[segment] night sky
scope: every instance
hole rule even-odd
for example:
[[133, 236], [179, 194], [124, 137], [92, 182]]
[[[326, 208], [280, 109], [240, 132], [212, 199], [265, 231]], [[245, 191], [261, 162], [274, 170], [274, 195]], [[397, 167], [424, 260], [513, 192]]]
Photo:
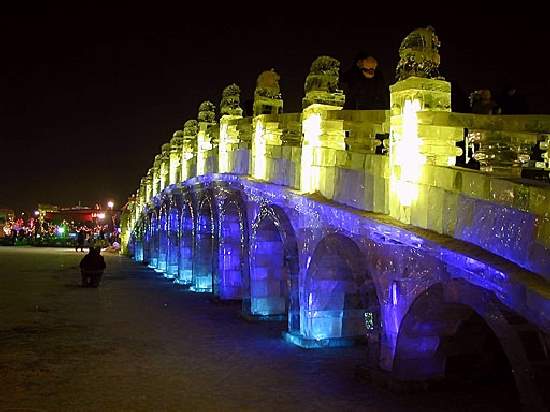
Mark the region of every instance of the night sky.
[[299, 111], [305, 79], [312, 61], [319, 55], [330, 55], [340, 60], [346, 70], [359, 50], [367, 50], [377, 57], [387, 80], [393, 81], [400, 42], [413, 28], [432, 24], [441, 39], [441, 72], [454, 88], [456, 109], [463, 107], [467, 93], [477, 88], [490, 88], [496, 91], [504, 82], [511, 82], [528, 98], [531, 113], [550, 113], [549, 51], [550, 31], [546, 22], [522, 14], [463, 17], [409, 16], [398, 20], [377, 19], [367, 10], [342, 10], [343, 16], [322, 14], [309, 17], [303, 12], [288, 12], [284, 16], [262, 10], [254, 18], [243, 11], [213, 15], [212, 11], [192, 14], [169, 10], [136, 16], [118, 11], [107, 12], [59, 10], [44, 6], [33, 11], [11, 10], [0, 16], [2, 62], [0, 80], [0, 174], [1, 178], [0, 207], [31, 211], [39, 203], [52, 203], [66, 206], [92, 204], [113, 199], [120, 205], [134, 192], [161, 147], [187, 119], [196, 119], [198, 105], [208, 98], [218, 107], [223, 88], [234, 81], [241, 86], [241, 103], [252, 97], [256, 78], [263, 70], [274, 68], [279, 74], [286, 112]]

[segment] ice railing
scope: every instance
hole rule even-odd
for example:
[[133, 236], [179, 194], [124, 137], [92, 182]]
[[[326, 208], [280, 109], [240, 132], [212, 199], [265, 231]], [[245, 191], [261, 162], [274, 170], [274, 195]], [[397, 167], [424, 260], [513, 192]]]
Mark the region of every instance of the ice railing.
[[[550, 142], [550, 115], [489, 115], [446, 112], [418, 112], [419, 135], [423, 134], [423, 128], [438, 130], [444, 133], [453, 133], [453, 131], [462, 130], [464, 134], [466, 153], [466, 164], [471, 156], [480, 163], [480, 170], [495, 176], [510, 177], [520, 177], [522, 168], [527, 167], [544, 170], [550, 174], [549, 156], [548, 149]], [[538, 150], [542, 153], [542, 160], [536, 161], [529, 158], [534, 146], [538, 146]]]

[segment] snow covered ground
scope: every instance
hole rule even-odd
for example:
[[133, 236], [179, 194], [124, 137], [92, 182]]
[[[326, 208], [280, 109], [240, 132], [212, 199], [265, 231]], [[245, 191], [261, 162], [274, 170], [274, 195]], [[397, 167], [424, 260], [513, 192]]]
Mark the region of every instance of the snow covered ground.
[[312, 350], [304, 350], [286, 343], [279, 337], [285, 324], [270, 322], [247, 322], [239, 316], [240, 305], [211, 303], [207, 294], [196, 294], [175, 287], [154, 272], [123, 257], [106, 254], [107, 270], [99, 289], [81, 288], [78, 264], [83, 254], [70, 249], [0, 247], [0, 410], [41, 411], [303, 411], [493, 410], [486, 405], [473, 404], [461, 394], [423, 393], [412, 395], [397, 395], [356, 378], [357, 367], [365, 364], [365, 347]]

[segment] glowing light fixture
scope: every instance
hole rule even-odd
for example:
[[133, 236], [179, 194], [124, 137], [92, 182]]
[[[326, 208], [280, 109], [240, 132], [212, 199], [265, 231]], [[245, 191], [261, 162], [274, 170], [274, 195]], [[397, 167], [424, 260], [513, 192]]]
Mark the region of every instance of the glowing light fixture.
[[113, 209], [114, 205], [114, 202], [112, 201], [108, 201], [107, 206], [108, 204], [108, 208]]

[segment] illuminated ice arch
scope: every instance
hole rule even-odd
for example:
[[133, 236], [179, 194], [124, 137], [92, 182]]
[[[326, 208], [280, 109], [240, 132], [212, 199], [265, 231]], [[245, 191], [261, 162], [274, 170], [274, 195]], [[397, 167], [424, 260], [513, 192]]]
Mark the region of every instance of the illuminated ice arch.
[[176, 283], [184, 285], [191, 285], [193, 280], [193, 259], [194, 237], [194, 215], [192, 206], [192, 202], [188, 199], [184, 198], [179, 206], [180, 224], [179, 254], [178, 273], [176, 280]]
[[132, 233], [131, 237], [132, 243], [132, 247], [129, 253], [130, 256], [134, 256], [134, 260], [140, 262], [144, 260], [143, 252], [144, 234], [144, 224], [143, 220], [140, 220]]
[[540, 401], [537, 386], [536, 375], [534, 365], [530, 360], [536, 361], [536, 354], [544, 350], [539, 331], [520, 316], [512, 312], [497, 300], [493, 293], [460, 279], [433, 285], [418, 296], [410, 306], [400, 325], [393, 363], [393, 374], [399, 379], [410, 381], [449, 378], [453, 388], [457, 383], [471, 385], [475, 391], [476, 386], [490, 382], [494, 385], [499, 397], [507, 395], [509, 407], [519, 397], [520, 402], [530, 410], [540, 410]]
[[176, 278], [179, 272], [179, 261], [180, 239], [180, 208], [178, 204], [176, 196], [172, 196], [170, 202], [168, 210], [167, 229], [166, 267], [166, 276], [172, 278]]
[[159, 210], [158, 233], [158, 252], [156, 268], [158, 272], [166, 273], [167, 263], [168, 237], [167, 230], [168, 218], [169, 198], [164, 198], [161, 206]]
[[159, 225], [157, 214], [157, 210], [152, 210], [150, 213], [148, 232], [149, 231], [148, 247], [149, 261], [149, 267], [153, 268], [157, 268], [158, 259], [158, 255]]
[[129, 234], [129, 236], [127, 244], [127, 250], [128, 256], [130, 256], [134, 257], [136, 254], [136, 243], [137, 227], [135, 227], [134, 231]]
[[248, 225], [245, 206], [241, 197], [237, 194], [230, 194], [225, 200], [220, 208], [219, 241], [219, 269], [214, 280], [214, 292], [222, 299], [242, 299], [242, 282], [243, 278], [248, 272]]
[[151, 256], [150, 247], [152, 233], [151, 230], [151, 214], [147, 212], [143, 217], [141, 221], [143, 237], [143, 257], [142, 262], [145, 264], [149, 264]]
[[312, 256], [306, 275], [303, 294], [301, 304], [300, 331], [303, 338], [318, 340], [339, 338], [362, 337], [366, 339], [368, 334], [377, 327], [379, 316], [379, 304], [374, 284], [366, 269], [365, 259], [362, 252], [353, 240], [340, 234], [330, 234], [319, 242]]
[[213, 278], [217, 268], [217, 258], [216, 248], [218, 243], [217, 236], [214, 199], [211, 189], [202, 189], [198, 194], [195, 223], [195, 233], [193, 257], [192, 290], [199, 292], [213, 292]]
[[298, 249], [294, 230], [287, 216], [281, 208], [273, 205], [261, 207], [252, 228], [250, 252], [250, 279], [246, 286], [248, 290], [243, 298], [243, 311], [254, 316], [285, 319], [288, 315], [288, 331], [295, 331], [299, 329], [298, 270]]

